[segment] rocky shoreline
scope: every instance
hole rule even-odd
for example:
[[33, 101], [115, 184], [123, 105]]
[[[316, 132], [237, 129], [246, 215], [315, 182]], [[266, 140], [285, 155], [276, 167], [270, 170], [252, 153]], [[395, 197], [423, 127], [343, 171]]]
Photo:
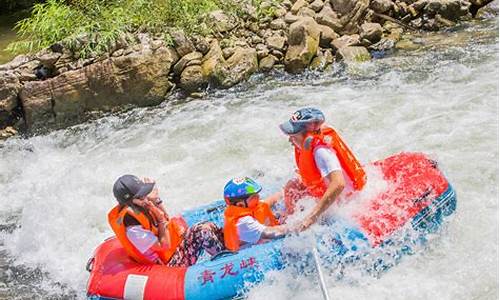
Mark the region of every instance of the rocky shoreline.
[[215, 11], [210, 14], [214, 34], [207, 36], [187, 36], [180, 30], [171, 30], [172, 44], [168, 44], [162, 39], [143, 33], [116, 43], [109, 54], [79, 60], [61, 42], [33, 55], [20, 55], [10, 62], [0, 66], [0, 139], [4, 139], [22, 132], [36, 133], [77, 124], [85, 121], [92, 112], [108, 112], [136, 106], [150, 106], [160, 104], [174, 89], [195, 97], [202, 97], [207, 88], [227, 88], [245, 80], [255, 72], [267, 72], [275, 68], [282, 68], [291, 73], [300, 73], [307, 69], [322, 71], [337, 60], [349, 64], [370, 60], [374, 53], [387, 51], [408, 41], [401, 40], [403, 32], [417, 30], [434, 31], [453, 26], [459, 21], [498, 14], [498, 0], [304, 0], [286, 0], [278, 2], [263, 1], [257, 9], [268, 13], [259, 15], [256, 8], [247, 4], [243, 5], [245, 13], [242, 17], [229, 16], [222, 11]]

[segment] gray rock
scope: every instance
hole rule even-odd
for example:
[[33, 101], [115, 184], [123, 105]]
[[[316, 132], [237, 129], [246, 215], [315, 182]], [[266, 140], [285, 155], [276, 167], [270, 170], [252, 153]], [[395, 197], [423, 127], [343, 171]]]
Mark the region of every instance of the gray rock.
[[175, 76], [179, 76], [190, 61], [195, 60], [199, 60], [202, 58], [202, 54], [199, 52], [192, 52], [185, 55], [179, 59], [177, 63], [173, 66], [172, 70]]
[[175, 49], [180, 57], [181, 57], [187, 54], [195, 51], [195, 48], [191, 41], [186, 36], [183, 31], [179, 30], [174, 30], [170, 32], [171, 37], [172, 37]]
[[328, 48], [331, 47], [331, 42], [335, 39], [339, 38], [339, 36], [334, 30], [327, 26], [323, 25], [319, 25], [320, 30], [321, 34], [320, 39], [320, 46], [324, 48]]
[[360, 39], [359, 35], [355, 34], [353, 35], [344, 35], [339, 38], [333, 40], [331, 43], [332, 48], [337, 51], [343, 48], [352, 46], [356, 46], [360, 44]]
[[433, 18], [437, 14], [451, 21], [455, 21], [462, 17], [466, 16], [470, 16], [469, 10], [471, 3], [467, 1], [463, 0], [420, 0], [410, 5], [418, 11], [422, 10], [425, 15], [429, 18]]
[[312, 2], [309, 6], [314, 12], [318, 12], [323, 8], [324, 4], [325, 3], [321, 0], [316, 0]]
[[338, 50], [337, 55], [337, 59], [342, 59], [346, 62], [361, 62], [368, 61], [371, 59], [371, 55], [365, 47], [358, 46], [352, 47], [354, 46], [348, 46], [350, 47], [345, 47]]
[[316, 14], [315, 13], [313, 10], [308, 7], [304, 7], [300, 9], [297, 15], [301, 17], [309, 17], [314, 18]]
[[497, 17], [499, 13], [499, 2], [498, 0], [494, 0], [485, 6], [481, 7], [477, 12], [475, 16], [476, 17], [482, 19], [492, 19]]
[[144, 55], [132, 55], [109, 58], [74, 71], [68, 71], [56, 77], [42, 81], [26, 82], [18, 94], [24, 108], [26, 124], [29, 129], [52, 127], [58, 128], [78, 123], [85, 119], [87, 111], [107, 111], [125, 105], [136, 105], [141, 106], [156, 105], [163, 101], [166, 93], [171, 89], [172, 85], [168, 80], [168, 73], [172, 65], [178, 58], [176, 52], [172, 48], [164, 51], [158, 51], [154, 54]]
[[393, 2], [390, 0], [373, 0], [370, 2], [370, 6], [375, 12], [379, 13], [384, 14], [391, 10], [393, 7]]
[[285, 37], [277, 35], [275, 35], [266, 39], [266, 42], [269, 47], [270, 48], [272, 49], [283, 50], [285, 45], [286, 39]]
[[295, 73], [301, 72], [303, 70], [308, 66], [310, 62], [317, 52], [319, 46], [320, 34], [320, 29], [318, 24], [311, 17], [303, 17], [290, 26], [288, 42], [289, 46], [285, 56], [285, 68], [288, 72]]
[[381, 38], [383, 33], [383, 29], [381, 25], [377, 23], [365, 23], [361, 25], [360, 30], [360, 38], [361, 40], [365, 39], [369, 41], [373, 44], [378, 42]]
[[290, 10], [292, 14], [297, 14], [302, 7], [306, 7], [308, 4], [308, 2], [304, 0], [297, 0], [293, 5], [291, 9]]
[[277, 58], [276, 57], [272, 55], [268, 55], [260, 60], [259, 65], [259, 70], [263, 72], [267, 72], [271, 70], [272, 70], [273, 67], [277, 60]]

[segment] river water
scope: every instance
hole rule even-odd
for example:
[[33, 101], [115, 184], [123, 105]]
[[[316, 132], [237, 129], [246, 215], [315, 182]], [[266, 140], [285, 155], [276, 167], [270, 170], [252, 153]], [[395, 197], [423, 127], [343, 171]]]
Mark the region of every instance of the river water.
[[[174, 213], [221, 198], [223, 185], [230, 177], [242, 175], [257, 176], [265, 188], [264, 193], [275, 191], [293, 174], [292, 148], [276, 126], [300, 106], [313, 105], [323, 110], [329, 122], [338, 129], [363, 163], [376, 160], [401, 151], [423, 151], [435, 158], [457, 191], [458, 201], [457, 211], [422, 251], [407, 257], [378, 279], [370, 276], [351, 276], [351, 280], [338, 280], [328, 274], [326, 280], [332, 299], [496, 299], [498, 293], [498, 20], [467, 26], [448, 33], [423, 35], [414, 39], [420, 50], [398, 52], [359, 66], [348, 68], [336, 66], [327, 73], [293, 76], [280, 73], [255, 76], [248, 82], [230, 90], [213, 92], [204, 100], [174, 101], [155, 108], [141, 108], [117, 115], [112, 115], [78, 126], [26, 139], [11, 139], [0, 145], [0, 299], [84, 299], [87, 276], [84, 266], [94, 248], [112, 233], [106, 221], [106, 213], [114, 204], [111, 190], [114, 180], [122, 174], [129, 173], [156, 178], [168, 210]], [[298, 277], [282, 271], [249, 292], [249, 299], [267, 299], [271, 294], [274, 300], [318, 299], [322, 296], [313, 277]]]

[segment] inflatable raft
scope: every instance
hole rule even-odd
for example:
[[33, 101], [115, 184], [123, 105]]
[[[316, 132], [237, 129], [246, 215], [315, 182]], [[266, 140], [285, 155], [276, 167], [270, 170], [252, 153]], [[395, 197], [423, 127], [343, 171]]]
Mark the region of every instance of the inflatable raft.
[[[374, 249], [382, 249], [391, 245], [392, 252], [396, 243], [396, 256], [412, 252], [412, 247], [430, 231], [434, 231], [441, 225], [443, 218], [453, 213], [456, 206], [456, 196], [452, 187], [438, 168], [437, 163], [421, 153], [400, 153], [380, 161], [375, 162], [370, 165], [380, 169], [385, 181], [389, 183], [385, 189], [369, 199], [363, 200], [356, 213], [349, 222], [340, 218], [330, 220], [326, 232], [322, 232], [318, 239], [318, 249], [323, 259], [332, 264], [346, 263], [358, 260]], [[287, 238], [276, 240], [241, 250], [236, 253], [224, 252], [209, 260], [199, 261], [196, 265], [186, 268], [177, 268], [158, 265], [141, 265], [130, 259], [114, 237], [103, 242], [95, 251], [87, 266], [90, 273], [87, 289], [88, 299], [100, 300], [111, 299], [230, 299], [241, 295], [249, 285], [263, 281], [267, 272], [294, 265], [294, 260], [304, 256], [285, 253]], [[223, 200], [183, 213], [183, 215], [189, 225], [208, 220], [222, 226], [222, 215], [225, 205]], [[373, 270], [383, 270], [391, 266], [395, 262], [388, 262], [381, 256], [369, 267]]]

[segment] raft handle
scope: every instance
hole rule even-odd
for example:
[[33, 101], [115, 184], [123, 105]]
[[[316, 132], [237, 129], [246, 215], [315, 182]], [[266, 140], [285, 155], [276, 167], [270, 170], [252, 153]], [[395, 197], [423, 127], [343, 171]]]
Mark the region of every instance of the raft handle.
[[228, 250], [223, 250], [211, 257], [210, 261], [213, 261], [221, 257], [225, 257], [226, 256], [238, 254], [238, 251], [233, 251], [235, 252]]
[[95, 259], [94, 257], [91, 257], [86, 264], [86, 265], [85, 269], [89, 272], [93, 271], [92, 270], [93, 263]]

